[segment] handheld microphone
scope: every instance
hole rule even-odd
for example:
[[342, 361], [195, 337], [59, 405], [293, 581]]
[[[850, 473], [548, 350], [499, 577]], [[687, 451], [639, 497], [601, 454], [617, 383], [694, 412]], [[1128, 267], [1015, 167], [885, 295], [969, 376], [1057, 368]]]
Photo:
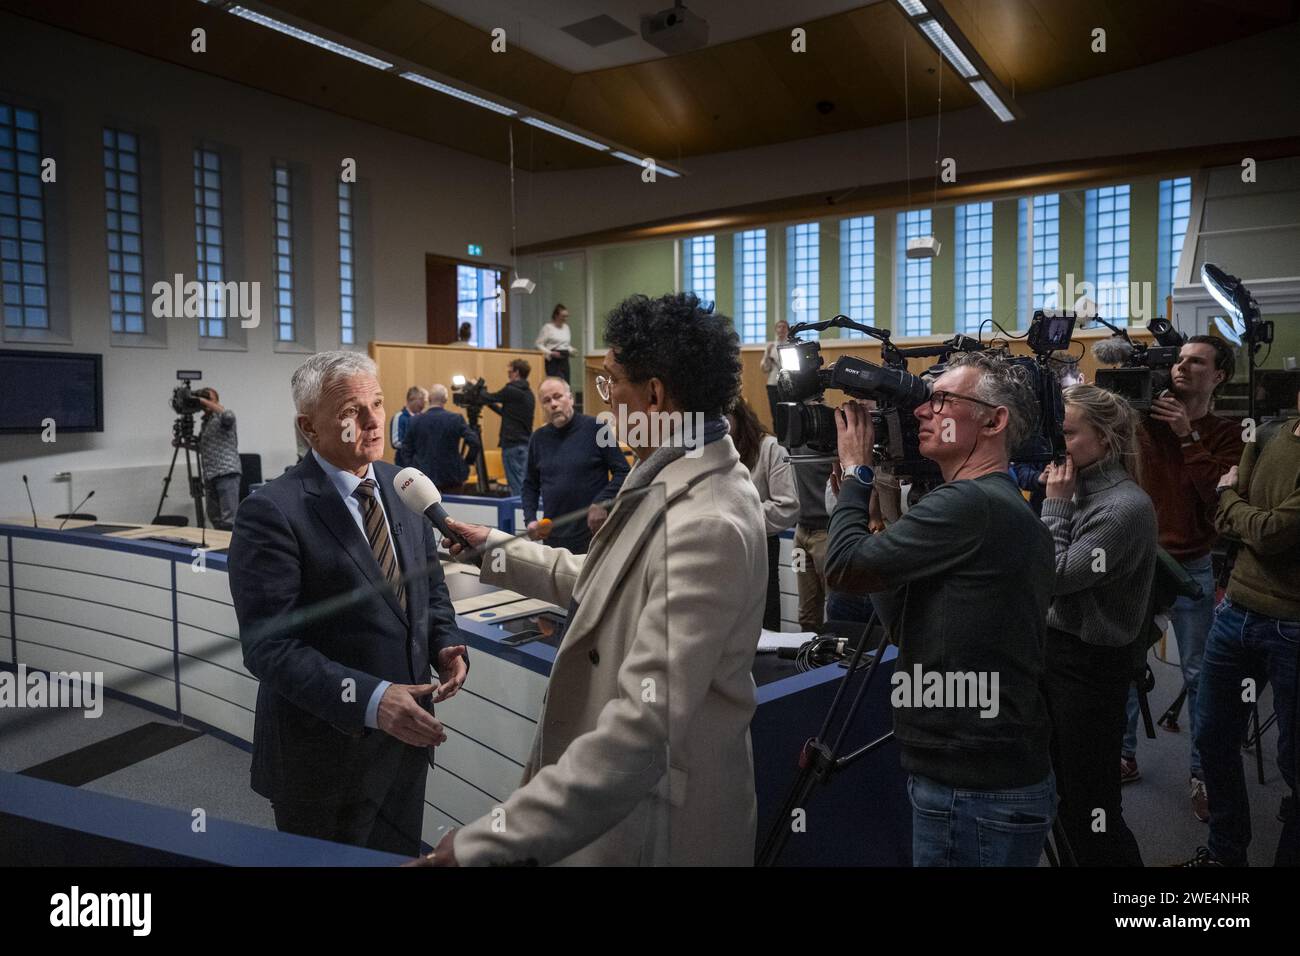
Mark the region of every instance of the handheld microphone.
[[27, 475], [23, 474], [21, 477], [24, 484], [29, 502], [29, 506], [32, 512], [33, 522], [33, 527], [35, 528], [39, 526], [35, 508], [30, 491], [29, 483]]
[[93, 495], [95, 493], [93, 489], [86, 496], [73, 510], [73, 511], [64, 517], [57, 530], [62, 530], [64, 526], [72, 516], [80, 511], [80, 510]]
[[1132, 344], [1118, 335], [1097, 341], [1092, 347], [1092, 352], [1097, 361], [1105, 365], [1124, 365], [1130, 360], [1134, 351]]
[[415, 467], [408, 467], [401, 470], [394, 478], [393, 486], [401, 501], [409, 508], [428, 517], [438, 531], [467, 551], [471, 550], [471, 545], [462, 535], [451, 530], [447, 524], [448, 515], [441, 504], [442, 496], [429, 477]]

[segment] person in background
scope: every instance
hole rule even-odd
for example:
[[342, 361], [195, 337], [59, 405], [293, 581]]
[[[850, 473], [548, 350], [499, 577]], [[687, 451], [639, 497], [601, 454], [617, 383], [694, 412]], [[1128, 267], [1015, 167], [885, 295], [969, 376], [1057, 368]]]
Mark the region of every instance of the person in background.
[[[820, 632], [825, 620], [825, 608], [828, 592], [825, 569], [828, 517], [825, 501], [825, 488], [831, 474], [832, 461], [822, 462], [791, 462], [794, 472], [799, 508], [791, 560], [799, 597], [798, 607], [799, 627], [802, 632]], [[800, 446], [789, 450], [794, 456], [817, 455], [809, 446]]]
[[780, 533], [796, 524], [799, 514], [799, 501], [794, 474], [788, 453], [766, 429], [743, 398], [738, 398], [728, 417], [732, 436], [741, 461], [748, 469], [762, 502], [765, 529], [767, 536], [768, 576], [763, 628], [772, 631], [781, 631], [779, 567], [780, 559]]
[[458, 328], [457, 338], [449, 345], [457, 347], [473, 347], [472, 341], [473, 327], [471, 323], [466, 321], [461, 323]]
[[574, 352], [571, 342], [571, 329], [567, 321], [569, 313], [564, 304], [557, 304], [553, 309], [551, 320], [542, 326], [535, 344], [544, 355], [544, 367], [546, 376], [562, 378], [566, 382], [570, 382], [570, 357]]
[[[1186, 709], [1190, 756], [1190, 792], [1192, 812], [1202, 823], [1209, 820], [1208, 802], [1196, 740], [1199, 676], [1206, 639], [1212, 624], [1216, 589], [1210, 552], [1217, 535], [1213, 520], [1218, 478], [1239, 461], [1244, 447], [1239, 423], [1213, 414], [1211, 402], [1218, 387], [1232, 378], [1235, 365], [1234, 353], [1221, 338], [1196, 334], [1182, 346], [1169, 391], [1155, 398], [1138, 431], [1142, 454], [1142, 484], [1156, 507], [1160, 546], [1171, 555], [1202, 588], [1201, 599], [1179, 597], [1169, 614], [1177, 640], [1179, 661], [1186, 689]], [[1119, 773], [1125, 782], [1139, 778], [1136, 751], [1139, 705], [1135, 688], [1128, 702], [1128, 723]]]
[[532, 367], [526, 360], [516, 359], [509, 363], [507, 384], [498, 392], [485, 394], [487, 407], [502, 417], [499, 440], [510, 493], [513, 496], [521, 494], [526, 469], [528, 445], [531, 436], [536, 400], [527, 382]]
[[[1064, 430], [1067, 452], [1064, 462], [1048, 464], [1044, 471], [1046, 495], [1041, 516], [1055, 543], [1056, 581], [1047, 619], [1044, 686], [1052, 728], [1052, 759], [1060, 801], [1058, 814], [1078, 866], [1142, 866], [1137, 840], [1123, 819], [1120, 780], [1112, 771], [1121, 749], [1126, 720], [1125, 707], [1134, 668], [1135, 642], [1149, 626], [1147, 611], [1157, 559], [1156, 511], [1140, 485], [1136, 417], [1126, 399], [1097, 387], [1083, 385], [1066, 390]], [[1104, 812], [1103, 826], [1096, 827], [1098, 808]]]
[[761, 370], [767, 373], [766, 390], [775, 431], [779, 436], [783, 429], [777, 410], [778, 401], [777, 388], [780, 366], [778, 348], [787, 341], [789, 326], [787, 320], [779, 319], [775, 326], [775, 340], [767, 342], [761, 365]]
[[479, 447], [480, 437], [461, 414], [446, 409], [448, 390], [443, 384], [433, 384], [429, 390], [429, 408], [412, 420], [406, 431], [405, 445], [412, 464], [429, 477], [443, 494], [452, 494], [460, 492], [468, 475], [467, 459], [472, 460]]
[[421, 386], [411, 386], [406, 393], [406, 406], [394, 416], [391, 422], [390, 441], [395, 450], [394, 462], [399, 468], [411, 465], [412, 460], [408, 450], [404, 446], [406, 431], [414, 417], [422, 413], [428, 401], [428, 393]]
[[1218, 482], [1217, 529], [1240, 545], [1223, 602], [1218, 606], [1206, 647], [1200, 679], [1200, 708], [1196, 742], [1203, 759], [1210, 814], [1208, 842], [1187, 866], [1245, 866], [1251, 836], [1251, 811], [1242, 764], [1241, 746], [1251, 708], [1244, 692], [1249, 685], [1257, 692], [1271, 683], [1278, 730], [1278, 767], [1289, 790], [1280, 814], [1284, 824], [1274, 859], [1274, 866], [1300, 866], [1300, 819], [1297, 814], [1297, 681], [1300, 640], [1300, 418], [1260, 426], [1254, 442], [1247, 444], [1239, 467], [1233, 466]]
[[592, 536], [608, 518], [609, 508], [629, 471], [629, 465], [611, 431], [603, 427], [593, 416], [574, 413], [574, 399], [568, 381], [552, 376], [542, 382], [539, 391], [542, 407], [547, 423], [533, 433], [528, 447], [526, 475], [522, 491], [522, 507], [528, 530], [538, 536], [537, 516], [539, 497], [547, 515], [553, 519], [585, 508], [588, 512], [585, 521], [553, 526], [545, 541], [549, 546], [565, 548], [575, 554], [586, 554]]
[[199, 438], [199, 452], [202, 464], [208, 516], [211, 526], [218, 530], [232, 530], [239, 502], [240, 481], [242, 474], [242, 465], [238, 451], [238, 442], [235, 414], [220, 404], [216, 388], [209, 387], [197, 390], [193, 393], [205, 410], [201, 423]]

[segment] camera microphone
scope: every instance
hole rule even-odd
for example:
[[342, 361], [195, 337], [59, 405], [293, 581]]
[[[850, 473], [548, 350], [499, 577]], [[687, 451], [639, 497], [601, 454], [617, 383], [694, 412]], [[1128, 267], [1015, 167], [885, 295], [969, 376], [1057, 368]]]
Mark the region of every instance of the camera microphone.
[[95, 493], [92, 489], [82, 501], [74, 508], [72, 512], [68, 514], [64, 517], [57, 530], [62, 530], [67, 521], [77, 514], [80, 510], [93, 495]]
[[428, 517], [438, 531], [467, 551], [471, 549], [469, 542], [460, 534], [451, 530], [447, 524], [448, 515], [441, 503], [442, 497], [436, 486], [429, 477], [415, 467], [408, 467], [401, 470], [393, 479], [393, 486], [403, 504], [415, 511]]
[[33, 528], [39, 527], [38, 521], [31, 494], [27, 475], [23, 474], [21, 477], [25, 487], [29, 501], [29, 506], [32, 512], [33, 522]]
[[1132, 344], [1120, 336], [1113, 336], [1097, 341], [1092, 347], [1092, 353], [1099, 363], [1106, 365], [1123, 365], [1128, 363], [1132, 357], [1134, 352]]

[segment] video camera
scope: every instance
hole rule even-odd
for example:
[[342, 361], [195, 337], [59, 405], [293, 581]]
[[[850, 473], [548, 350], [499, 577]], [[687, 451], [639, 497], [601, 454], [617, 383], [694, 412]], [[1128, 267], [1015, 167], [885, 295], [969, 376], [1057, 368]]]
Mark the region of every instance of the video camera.
[[1149, 411], [1153, 400], [1171, 387], [1173, 366], [1178, 362], [1181, 347], [1187, 338], [1175, 329], [1167, 319], [1155, 318], [1146, 326], [1158, 343], [1153, 347], [1133, 340], [1123, 328], [1097, 316], [1096, 320], [1114, 332], [1110, 338], [1097, 342], [1093, 347], [1093, 354], [1102, 364], [1117, 364], [1117, 368], [1099, 369], [1096, 375], [1096, 385], [1124, 397], [1135, 410]]
[[[836, 430], [833, 410], [823, 402], [826, 389], [837, 389], [855, 398], [875, 400], [877, 406], [871, 413], [875, 437], [874, 460], [895, 474], [919, 481], [941, 481], [937, 465], [919, 451], [919, 424], [913, 412], [931, 396], [931, 382], [907, 371], [908, 357], [937, 357], [939, 364], [926, 371], [929, 376], [940, 374], [952, 353], [988, 350], [988, 345], [960, 334], [938, 346], [900, 349], [891, 342], [888, 331], [867, 326], [841, 315], [825, 322], [799, 324], [791, 328], [793, 340], [777, 349], [781, 367], [778, 377], [778, 441], [790, 448], [806, 445], [812, 451], [830, 455], [836, 451]], [[1048, 355], [1069, 346], [1075, 321], [1074, 314], [1035, 312], [1026, 339], [1035, 355], [1011, 357], [1004, 347], [997, 350], [1009, 355], [1008, 360], [1024, 369], [1041, 411], [1038, 428], [1012, 456], [1012, 461], [1044, 464], [1064, 454], [1063, 422], [1064, 410], [1059, 384], [1048, 364]], [[798, 342], [796, 334], [807, 329], [854, 328], [882, 341], [883, 366], [852, 356], [842, 356], [826, 366], [817, 341]]]
[[194, 389], [190, 387], [193, 380], [201, 377], [201, 372], [195, 371], [181, 370], [177, 372], [177, 377], [183, 384], [174, 388], [171, 397], [171, 407], [177, 415], [188, 416], [201, 413], [205, 410], [199, 398], [210, 398], [210, 393], [206, 388]]
[[481, 377], [471, 383], [462, 376], [457, 375], [452, 377], [452, 400], [455, 405], [469, 409], [481, 409], [488, 401], [485, 379]]

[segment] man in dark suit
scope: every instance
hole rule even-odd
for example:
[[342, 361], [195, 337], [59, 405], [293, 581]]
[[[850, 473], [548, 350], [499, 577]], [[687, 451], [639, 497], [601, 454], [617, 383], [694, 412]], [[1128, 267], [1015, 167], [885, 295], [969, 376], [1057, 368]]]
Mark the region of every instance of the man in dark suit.
[[[247, 499], [238, 512], [229, 553], [229, 577], [247, 669], [259, 679], [251, 787], [272, 801], [278, 830], [408, 855], [419, 853], [426, 777], [434, 748], [447, 738], [431, 704], [454, 695], [466, 678], [469, 662], [457, 631], [430, 521], [403, 505], [391, 485], [398, 468], [383, 461], [385, 412], [373, 361], [358, 352], [326, 352], [312, 356], [292, 376], [298, 426], [313, 449], [297, 465]], [[285, 617], [354, 591], [359, 599], [324, 616], [297, 621]]]
[[[409, 450], [412, 464], [430, 478], [443, 494], [460, 492], [468, 474], [467, 456], [475, 455], [482, 441], [478, 434], [461, 414], [445, 409], [448, 396], [446, 387], [436, 383], [429, 389], [429, 409], [411, 421], [407, 429], [404, 447]], [[462, 439], [467, 447], [464, 452], [461, 447]]]

